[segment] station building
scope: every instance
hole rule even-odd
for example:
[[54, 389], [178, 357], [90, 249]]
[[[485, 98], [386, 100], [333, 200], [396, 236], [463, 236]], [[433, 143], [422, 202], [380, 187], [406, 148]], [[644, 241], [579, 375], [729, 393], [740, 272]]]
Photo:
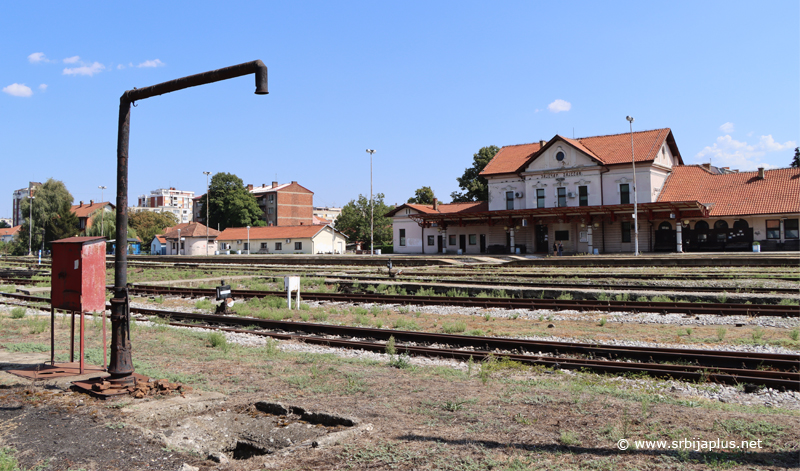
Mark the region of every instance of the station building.
[[709, 165], [684, 165], [671, 129], [665, 128], [638, 132], [573, 139], [557, 135], [548, 141], [503, 147], [480, 174], [488, 181], [488, 201], [484, 202], [427, 205], [403, 204], [386, 215], [393, 218], [394, 253], [553, 253], [553, 243], [562, 243], [565, 253], [609, 253], [634, 251], [634, 169], [635, 165], [639, 252], [670, 252], [732, 250], [751, 250], [755, 241], [761, 250], [799, 250], [800, 169], [792, 168], [741, 172]]

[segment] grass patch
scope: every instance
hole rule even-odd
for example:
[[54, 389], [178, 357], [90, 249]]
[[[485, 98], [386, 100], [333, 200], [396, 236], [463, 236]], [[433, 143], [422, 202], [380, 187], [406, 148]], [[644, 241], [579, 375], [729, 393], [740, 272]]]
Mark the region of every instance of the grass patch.
[[25, 343], [7, 344], [2, 345], [12, 352], [26, 353], [47, 352], [50, 350], [50, 346], [40, 343], [35, 343], [23, 342]]
[[226, 352], [229, 351], [231, 346], [228, 342], [224, 334], [220, 332], [211, 332], [207, 334], [206, 339], [210, 347], [214, 348], [218, 348]]
[[14, 319], [20, 319], [24, 317], [26, 312], [25, 308], [20, 307], [16, 307], [11, 310], [11, 318]]
[[204, 310], [208, 310], [213, 308], [214, 307], [212, 302], [211, 301], [207, 299], [203, 299], [203, 300], [198, 301], [194, 304], [196, 309]]
[[442, 331], [449, 334], [465, 332], [467, 327], [465, 321], [458, 321], [450, 323], [446, 322], [442, 325]]
[[393, 328], [397, 329], [412, 330], [419, 330], [419, 328], [415, 321], [403, 318], [399, 318], [394, 321]]

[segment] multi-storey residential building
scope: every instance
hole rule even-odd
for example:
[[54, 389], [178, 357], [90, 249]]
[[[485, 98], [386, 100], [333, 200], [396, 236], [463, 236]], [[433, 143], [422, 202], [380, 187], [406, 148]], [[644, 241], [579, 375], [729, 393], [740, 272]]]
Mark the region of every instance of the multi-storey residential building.
[[[705, 165], [684, 165], [671, 130], [665, 129], [573, 139], [558, 135], [548, 141], [503, 147], [480, 174], [488, 181], [488, 202], [422, 205], [405, 203], [386, 215], [393, 218], [394, 253], [552, 253], [554, 243], [561, 244], [566, 253], [633, 252], [638, 239], [639, 251], [666, 251], [749, 250], [755, 241], [767, 250], [797, 250], [799, 246], [800, 190], [800, 169], [759, 170], [755, 172], [741, 172]], [[636, 181], [634, 185], [633, 157], [635, 161]], [[638, 218], [638, 238], [635, 232]]]
[[334, 223], [336, 219], [340, 215], [342, 211], [342, 207], [313, 207], [313, 215], [325, 221], [329, 222]]
[[287, 184], [279, 184], [273, 181], [271, 186], [256, 187], [247, 184], [247, 188], [256, 199], [263, 212], [263, 219], [271, 226], [286, 226], [313, 225], [313, 192], [300, 185], [295, 181]]
[[177, 190], [173, 187], [154, 190], [148, 195], [140, 195], [138, 198], [138, 206], [132, 210], [141, 211], [170, 212], [176, 215], [179, 222], [190, 222], [193, 218], [193, 208], [194, 192]]
[[30, 195], [35, 197], [36, 190], [42, 186], [42, 183], [36, 182], [30, 182], [29, 187], [16, 190], [13, 193], [13, 198], [12, 202], [13, 208], [12, 218], [13, 220], [11, 225], [16, 226], [21, 225], [24, 221], [25, 215], [22, 214], [21, 209], [21, 201]]

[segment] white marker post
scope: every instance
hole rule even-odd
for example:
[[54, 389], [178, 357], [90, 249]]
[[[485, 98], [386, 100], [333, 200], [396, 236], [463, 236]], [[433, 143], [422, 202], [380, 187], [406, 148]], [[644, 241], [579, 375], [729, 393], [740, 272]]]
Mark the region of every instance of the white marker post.
[[299, 309], [300, 299], [300, 276], [285, 276], [284, 281], [285, 287], [287, 291], [287, 305], [290, 310], [292, 308], [291, 295], [292, 291], [296, 291], [296, 308], [294, 309]]

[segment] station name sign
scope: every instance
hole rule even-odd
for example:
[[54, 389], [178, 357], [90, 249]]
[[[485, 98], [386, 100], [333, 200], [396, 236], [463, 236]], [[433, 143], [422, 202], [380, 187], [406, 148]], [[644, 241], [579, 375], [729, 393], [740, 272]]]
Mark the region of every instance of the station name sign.
[[566, 171], [564, 172], [559, 172], [543, 174], [542, 173], [541, 178], [545, 179], [556, 178], [560, 176], [565, 178], [570, 177], [581, 176], [583, 172], [579, 171]]

